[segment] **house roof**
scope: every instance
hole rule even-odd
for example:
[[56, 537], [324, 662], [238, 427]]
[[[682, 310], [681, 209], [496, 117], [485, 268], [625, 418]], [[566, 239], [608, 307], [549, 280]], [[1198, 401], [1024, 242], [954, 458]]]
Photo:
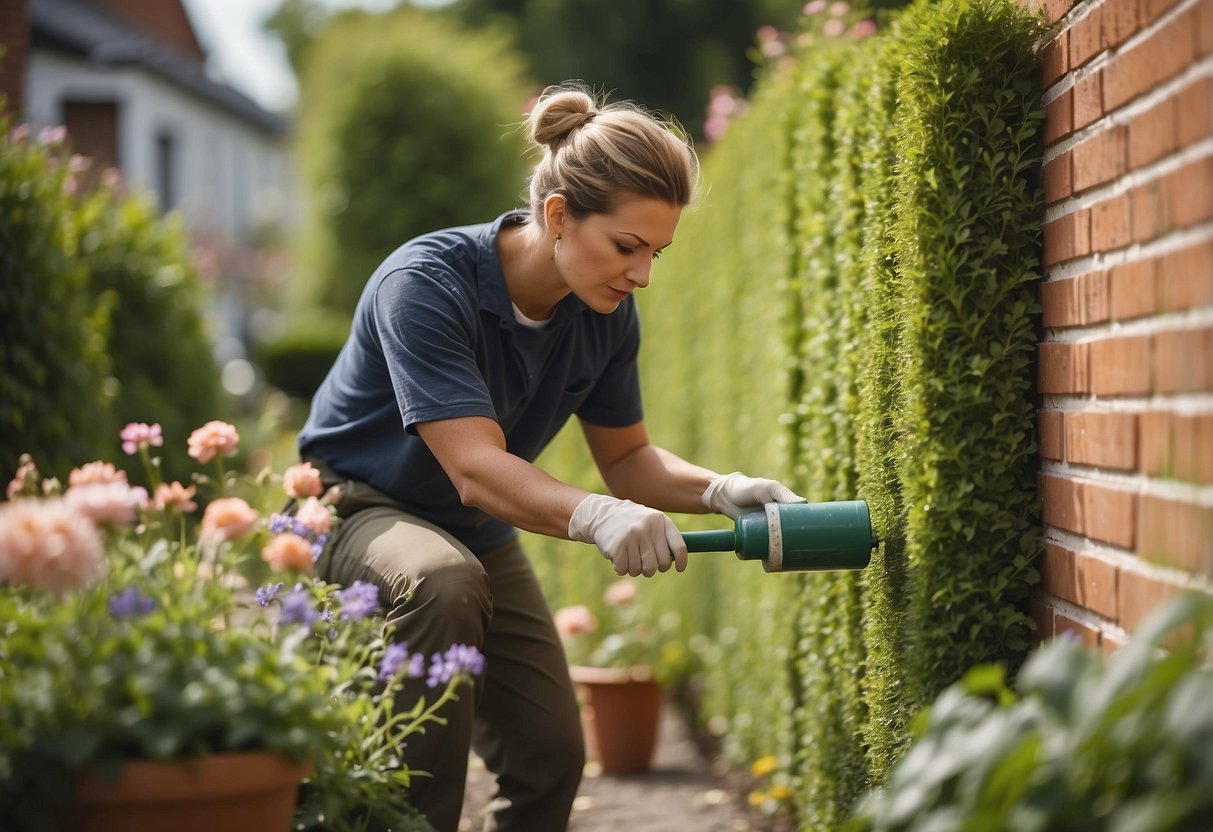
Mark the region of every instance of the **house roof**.
[[160, 76], [181, 88], [222, 108], [261, 129], [276, 134], [286, 133], [288, 120], [264, 109], [237, 90], [211, 79], [196, 61], [167, 45], [159, 43], [131, 24], [86, 0], [29, 0], [28, 11], [31, 45], [59, 49], [79, 56], [95, 65], [104, 67], [137, 66]]

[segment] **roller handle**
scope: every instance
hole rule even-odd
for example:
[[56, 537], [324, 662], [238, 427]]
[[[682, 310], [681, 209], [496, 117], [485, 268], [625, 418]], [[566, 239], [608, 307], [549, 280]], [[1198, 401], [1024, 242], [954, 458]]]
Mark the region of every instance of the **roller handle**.
[[686, 544], [688, 552], [736, 552], [736, 535], [734, 530], [709, 530], [701, 531], [682, 532], [682, 536]]

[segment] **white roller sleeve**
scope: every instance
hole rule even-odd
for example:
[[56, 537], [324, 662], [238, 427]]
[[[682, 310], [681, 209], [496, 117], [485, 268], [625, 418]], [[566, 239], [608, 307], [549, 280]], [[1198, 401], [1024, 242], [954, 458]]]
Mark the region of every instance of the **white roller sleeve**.
[[766, 503], [765, 510], [768, 527], [768, 553], [766, 566], [767, 571], [774, 572], [782, 571], [783, 559], [783, 542], [781, 518], [779, 507], [780, 503]]

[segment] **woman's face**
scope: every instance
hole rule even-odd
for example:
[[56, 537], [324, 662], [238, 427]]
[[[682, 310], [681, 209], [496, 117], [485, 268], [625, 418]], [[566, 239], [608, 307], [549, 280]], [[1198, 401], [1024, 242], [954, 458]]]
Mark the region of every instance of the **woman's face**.
[[566, 213], [559, 229], [560, 241], [554, 262], [567, 287], [589, 307], [602, 314], [613, 312], [632, 291], [648, 286], [652, 266], [662, 250], [671, 243], [682, 211], [681, 207], [654, 198], [632, 197], [621, 202], [612, 213], [594, 214], [576, 220]]

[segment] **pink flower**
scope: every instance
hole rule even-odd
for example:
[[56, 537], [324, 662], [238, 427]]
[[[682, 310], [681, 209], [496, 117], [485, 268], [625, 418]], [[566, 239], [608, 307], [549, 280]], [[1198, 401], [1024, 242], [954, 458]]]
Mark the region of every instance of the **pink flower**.
[[318, 535], [325, 535], [332, 527], [332, 514], [329, 508], [314, 497], [310, 497], [300, 504], [295, 514], [295, 519], [305, 525]]
[[40, 477], [34, 461], [25, 461], [19, 467], [15, 475], [6, 488], [6, 499], [11, 500], [18, 494], [28, 494], [32, 490], [36, 493], [37, 483]]
[[147, 506], [147, 491], [141, 487], [132, 487], [124, 481], [115, 481], [110, 483], [81, 485], [68, 488], [65, 498], [69, 506], [84, 516], [97, 523], [124, 523], [133, 522], [136, 518], [136, 510]]
[[319, 471], [309, 463], [305, 462], [287, 468], [283, 476], [283, 486], [288, 495], [297, 499], [319, 496], [323, 491]]
[[853, 33], [856, 37], [861, 39], [869, 37], [875, 34], [877, 30], [877, 24], [875, 20], [871, 19], [866, 19], [857, 22], [853, 28]]
[[757, 39], [761, 42], [767, 42], [779, 39], [779, 30], [770, 25], [762, 25], [757, 31]]
[[163, 445], [163, 440], [161, 426], [157, 423], [149, 424], [131, 422], [120, 433], [120, 437], [123, 441], [123, 451], [129, 455], [134, 455], [141, 449], [149, 447], [159, 447]]
[[561, 637], [570, 637], [591, 632], [596, 628], [597, 622], [588, 607], [584, 605], [576, 605], [559, 609], [554, 616], [556, 627]]
[[204, 513], [199, 534], [199, 540], [206, 543], [217, 544], [244, 536], [253, 531], [259, 520], [258, 512], [251, 507], [242, 498], [218, 498], [208, 505]]
[[103, 549], [93, 523], [61, 498], [45, 499], [19, 499], [0, 506], [0, 584], [8, 583], [50, 589], [59, 592], [86, 585], [100, 576], [103, 570]]
[[824, 34], [831, 37], [836, 37], [842, 35], [845, 30], [845, 25], [840, 19], [830, 19], [823, 24], [822, 29]]
[[818, 14], [825, 10], [828, 4], [826, 0], [813, 0], [804, 7], [803, 12], [805, 16], [810, 16]]
[[843, 17], [851, 11], [851, 7], [847, 2], [837, 2], [831, 3], [829, 7], [829, 14], [835, 17]]
[[262, 551], [262, 558], [276, 571], [296, 570], [308, 573], [312, 571], [312, 544], [304, 538], [292, 533], [283, 533], [274, 537]]
[[611, 606], [621, 606], [630, 603], [635, 599], [637, 591], [635, 583], [627, 579], [621, 579], [611, 583], [604, 592], [604, 602]]
[[198, 505], [192, 500], [196, 493], [196, 486], [185, 487], [181, 483], [175, 482], [157, 484], [154, 497], [154, 505], [157, 510], [185, 513], [194, 511]]
[[214, 459], [217, 454], [229, 456], [235, 455], [239, 441], [239, 436], [235, 427], [231, 424], [216, 420], [212, 420], [192, 432], [188, 439], [188, 455], [198, 460], [203, 465]]
[[94, 461], [72, 470], [69, 475], [69, 488], [90, 485], [107, 485], [113, 483], [129, 484], [125, 471], [116, 468], [113, 464], [102, 461]]

